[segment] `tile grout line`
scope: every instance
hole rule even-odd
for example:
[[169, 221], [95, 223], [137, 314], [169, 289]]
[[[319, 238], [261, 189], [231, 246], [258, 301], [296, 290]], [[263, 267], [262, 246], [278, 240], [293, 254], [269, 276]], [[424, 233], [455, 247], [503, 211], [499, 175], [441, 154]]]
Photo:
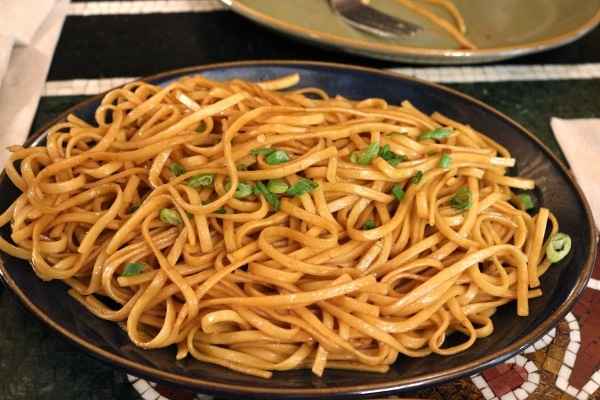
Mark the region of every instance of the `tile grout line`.
[[[511, 65], [477, 66], [451, 67], [430, 67], [390, 68], [389, 71], [441, 84], [460, 83], [475, 83], [517, 81], [557, 80], [571, 80], [600, 79], [600, 62], [591, 64], [559, 65], [525, 65], [521, 66]], [[136, 77], [117, 77], [101, 79], [83, 79], [52, 81], [46, 82], [42, 96], [59, 96], [92, 95], [99, 94], [137, 79]]]
[[82, 16], [132, 14], [163, 13], [196, 12], [205, 12], [229, 9], [221, 0], [138, 0], [136, 1], [94, 1], [82, 3], [70, 3], [68, 11], [68, 16]]

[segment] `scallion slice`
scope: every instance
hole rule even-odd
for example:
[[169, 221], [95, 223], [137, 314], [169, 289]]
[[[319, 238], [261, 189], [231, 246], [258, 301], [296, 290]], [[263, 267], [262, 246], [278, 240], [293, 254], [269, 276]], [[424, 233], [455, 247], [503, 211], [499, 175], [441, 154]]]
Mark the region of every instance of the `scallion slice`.
[[286, 192], [289, 195], [297, 197], [316, 189], [319, 185], [315, 182], [310, 179], [305, 178], [298, 181], [291, 186]]
[[122, 276], [135, 276], [140, 274], [146, 265], [147, 264], [136, 262], [131, 262], [126, 265], [121, 275]]
[[391, 190], [392, 195], [399, 201], [401, 201], [404, 196], [405, 192], [404, 191], [399, 185], [395, 184], [394, 185]]
[[279, 211], [280, 201], [278, 197], [274, 194], [268, 190], [267, 186], [262, 182], [261, 181], [257, 181], [257, 187], [260, 192], [264, 196], [268, 203], [272, 205], [276, 212], [278, 212]]
[[438, 165], [442, 168], [444, 169], [448, 169], [452, 159], [451, 159], [450, 155], [445, 152], [442, 152]]
[[443, 139], [448, 137], [453, 133], [453, 129], [447, 128], [439, 128], [432, 131], [428, 131], [421, 134], [417, 139], [419, 141], [429, 139], [435, 139], [433, 140]]
[[280, 179], [270, 179], [267, 183], [267, 189], [271, 192], [277, 194], [285, 193], [288, 190], [289, 186], [286, 182]]
[[249, 154], [252, 155], [261, 155], [259, 154], [267, 155], [272, 153], [276, 150], [275, 149], [269, 148], [257, 148], [249, 151]]
[[141, 206], [142, 202], [137, 202], [133, 204], [132, 205], [128, 211], [127, 213], [130, 214], [134, 213], [137, 209]]
[[170, 167], [170, 169], [175, 176], [177, 177], [186, 173], [186, 169], [182, 166], [177, 163], [173, 162]]
[[548, 245], [546, 249], [546, 255], [549, 261], [553, 263], [558, 262], [567, 256], [570, 251], [572, 244], [571, 239], [569, 235], [565, 233], [559, 232], [553, 236], [550, 240]]
[[456, 194], [450, 201], [452, 207], [457, 210], [469, 210], [472, 206], [472, 193], [469, 189], [465, 188], [460, 188]]
[[287, 162], [291, 161], [292, 159], [291, 155], [285, 150], [281, 149], [277, 149], [271, 153], [266, 156], [265, 160], [267, 164], [272, 165], [276, 165]]
[[375, 229], [377, 226], [375, 222], [373, 220], [369, 219], [363, 225], [363, 230], [368, 230]]
[[191, 177], [187, 180], [187, 184], [189, 187], [196, 188], [203, 186], [211, 185], [216, 175], [215, 173], [202, 173], [204, 174], [199, 174]]
[[525, 210], [529, 210], [534, 208], [534, 205], [530, 195], [526, 193], [521, 193], [516, 196], [523, 202], [524, 208]]
[[161, 220], [163, 222], [170, 225], [179, 226], [183, 223], [183, 219], [181, 215], [180, 215], [178, 211], [166, 208], [164, 208], [159, 211], [159, 217]]
[[414, 176], [411, 180], [412, 183], [416, 185], [420, 183], [424, 174], [422, 170], [418, 171], [416, 176]]
[[[244, 198], [253, 194], [253, 189], [252, 185], [246, 183], [240, 182], [239, 182], [235, 192], [234, 193], [234, 198], [235, 198], [239, 199]], [[225, 184], [225, 190], [228, 191], [230, 190], [232, 185], [230, 181]]]

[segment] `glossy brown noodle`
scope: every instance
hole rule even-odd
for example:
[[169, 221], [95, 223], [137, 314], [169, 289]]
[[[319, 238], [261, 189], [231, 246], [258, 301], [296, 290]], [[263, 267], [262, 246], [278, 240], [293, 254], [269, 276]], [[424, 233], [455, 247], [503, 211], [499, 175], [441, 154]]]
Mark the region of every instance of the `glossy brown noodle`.
[[[429, 21], [450, 36], [464, 49], [476, 49], [477, 45], [466, 36], [467, 30], [467, 26], [461, 13], [457, 6], [450, 0], [394, 0], [399, 4]], [[426, 3], [430, 4], [436, 8], [441, 9], [442, 13], [437, 13], [432, 10], [418, 3]], [[447, 14], [451, 17], [450, 21], [440, 14]]]
[[[49, 130], [46, 147], [13, 146], [6, 174], [23, 193], [1, 216], [0, 225], [11, 224], [13, 245], [2, 239], [1, 250], [30, 262], [41, 280], [63, 279], [71, 295], [98, 317], [123, 324], [134, 344], [147, 349], [176, 345], [178, 359], [190, 356], [248, 374], [269, 378], [273, 370], [311, 368], [319, 377], [326, 367], [385, 372], [400, 354], [418, 358], [433, 353], [452, 355], [467, 349], [476, 339], [493, 334], [491, 316], [500, 305], [516, 300], [519, 315], [528, 315], [528, 298], [541, 295], [538, 278], [549, 266], [543, 255], [545, 232], [559, 230], [553, 215], [543, 207], [535, 217], [524, 211], [511, 188], [532, 189], [534, 181], [504, 174], [515, 162], [508, 151], [479, 132], [436, 113], [428, 117], [406, 101], [398, 106], [376, 98], [357, 101], [328, 96], [319, 89], [279, 91], [297, 84], [297, 75], [257, 84], [238, 80], [220, 83], [201, 76], [185, 77], [162, 88], [138, 81], [108, 93], [96, 111], [93, 126], [72, 115]], [[319, 187], [298, 197], [279, 193], [279, 211], [259, 192], [240, 199], [233, 197], [240, 182], [254, 186], [278, 178], [290, 185], [306, 177]], [[363, 165], [352, 161], [376, 141], [404, 160], [394, 167], [381, 156]], [[272, 166], [252, 149], [285, 149], [293, 160]], [[450, 202], [463, 189], [472, 193], [472, 207], [458, 210]], [[421, 133], [449, 126], [453, 132], [448, 138], [416, 140]], [[166, 208], [179, 211], [181, 226], [161, 221], [159, 211]], [[213, 181], [197, 188], [188, 186], [191, 177], [203, 173], [215, 174]], [[122, 275], [129, 263], [141, 263], [141, 274]], [[452, 331], [461, 343], [449, 346], [446, 339]], [[391, 192], [395, 184], [405, 193], [400, 201]], [[177, 177], [170, 166], [175, 163], [186, 171]], [[440, 158], [450, 156], [450, 164], [441, 166]]]

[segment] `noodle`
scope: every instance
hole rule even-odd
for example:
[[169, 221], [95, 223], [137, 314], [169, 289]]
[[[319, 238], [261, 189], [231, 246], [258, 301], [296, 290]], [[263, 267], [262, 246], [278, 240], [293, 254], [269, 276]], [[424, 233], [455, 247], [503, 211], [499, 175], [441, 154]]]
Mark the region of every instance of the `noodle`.
[[[72, 116], [50, 128], [45, 146], [32, 148], [14, 147], [5, 173], [22, 193], [0, 217], [0, 225], [12, 224], [12, 243], [1, 238], [0, 250], [29, 261], [41, 280], [63, 279], [73, 297], [98, 317], [122, 324], [135, 344], [148, 349], [176, 345], [178, 360], [187, 356], [267, 379], [273, 371], [310, 367], [320, 377], [328, 367], [385, 372], [400, 354], [418, 358], [433, 353], [451, 355], [467, 349], [473, 342], [494, 332], [490, 317], [500, 305], [516, 300], [518, 316], [528, 316], [528, 299], [540, 295], [539, 277], [550, 265], [543, 252], [549, 235], [558, 232], [557, 219], [544, 207], [535, 217], [525, 211], [512, 189], [527, 190], [534, 187], [533, 180], [505, 175], [515, 162], [506, 149], [469, 127], [436, 113], [428, 117], [406, 101], [396, 106], [379, 99], [352, 100], [328, 96], [320, 89], [288, 90], [298, 82], [298, 74], [255, 84], [238, 79], [223, 83], [200, 76], [185, 77], [163, 88], [138, 81], [107, 93], [95, 112], [95, 126]], [[449, 345], [446, 339], [452, 333], [461, 343]]]
[[[466, 37], [467, 27], [463, 17], [456, 5], [449, 0], [394, 0], [399, 4], [411, 11], [419, 15], [438, 27], [448, 34], [465, 49], [473, 49], [477, 48], [476, 44]], [[451, 22], [425, 7], [416, 2], [428, 3], [440, 8], [450, 15], [454, 23]]]
[[422, 6], [417, 4], [412, 0], [394, 0], [403, 6], [427, 19], [447, 33], [465, 49], [474, 49], [478, 47], [465, 36], [467, 28], [460, 12], [454, 4], [447, 0], [419, 0], [420, 2], [429, 3], [441, 7], [450, 14], [454, 21], [455, 25], [433, 12]]

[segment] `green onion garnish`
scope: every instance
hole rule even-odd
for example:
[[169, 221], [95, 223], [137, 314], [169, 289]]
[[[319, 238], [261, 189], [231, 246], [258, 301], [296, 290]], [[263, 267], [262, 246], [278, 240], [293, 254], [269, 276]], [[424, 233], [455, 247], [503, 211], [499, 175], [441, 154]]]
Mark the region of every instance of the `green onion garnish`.
[[384, 146], [384, 148], [379, 152], [379, 156], [383, 158], [385, 160], [391, 165], [395, 167], [396, 166], [400, 163], [406, 161], [408, 161], [408, 157], [405, 155], [399, 155], [394, 153], [390, 151], [390, 145], [388, 144]]
[[442, 168], [444, 169], [448, 169], [451, 162], [451, 157], [446, 152], [442, 152], [438, 165]]
[[568, 255], [570, 251], [572, 243], [570, 236], [567, 234], [559, 232], [553, 236], [550, 240], [548, 245], [546, 249], [546, 255], [549, 261], [553, 263], [558, 262]]
[[144, 268], [146, 264], [142, 263], [135, 262], [131, 262], [126, 265], [121, 275], [122, 276], [135, 276], [140, 274]]
[[305, 178], [298, 181], [291, 186], [286, 192], [289, 195], [297, 197], [316, 189], [319, 185], [315, 182], [310, 179]]
[[207, 125], [205, 121], [203, 119], [199, 124], [195, 130], [196, 132], [201, 133], [205, 131], [207, 127]]
[[264, 155], [268, 155], [274, 152], [275, 150], [276, 149], [268, 148], [257, 148], [249, 151], [249, 154], [254, 155], [258, 155], [262, 154]]
[[378, 156], [380, 147], [380, 143], [378, 142], [372, 142], [374, 143], [370, 143], [362, 154], [358, 161], [358, 165], [359, 164], [365, 165], [368, 164]]
[[183, 223], [183, 219], [181, 215], [180, 215], [178, 211], [166, 208], [164, 208], [159, 211], [159, 217], [163, 223], [170, 224], [170, 225], [179, 226]]
[[216, 175], [215, 173], [205, 173], [197, 175], [191, 177], [187, 180], [187, 184], [188, 186], [193, 188], [197, 188], [201, 186], [206, 186], [212, 184], [213, 180]]
[[278, 149], [269, 154], [265, 159], [266, 163], [270, 165], [276, 165], [287, 162], [291, 161], [292, 159], [291, 155], [285, 150], [281, 149]]
[[276, 195], [269, 191], [266, 185], [260, 181], [257, 181], [257, 187], [260, 192], [264, 195], [267, 202], [271, 204], [274, 208], [276, 212], [278, 212], [280, 203], [279, 199]]
[[453, 133], [453, 129], [447, 128], [439, 128], [432, 131], [428, 131], [421, 134], [417, 139], [419, 141], [427, 139], [434, 139], [434, 140], [447, 138], [448, 137]]
[[285, 193], [288, 190], [289, 186], [286, 182], [280, 179], [272, 179], [267, 182], [267, 189], [271, 192], [277, 194]]
[[399, 185], [395, 184], [394, 185], [391, 190], [392, 195], [399, 201], [401, 201], [404, 196], [405, 192], [404, 191]]
[[141, 206], [142, 202], [137, 202], [133, 204], [132, 205], [128, 211], [127, 213], [130, 214], [134, 213], [137, 209]]
[[177, 163], [173, 162], [170, 167], [170, 169], [175, 176], [177, 177], [186, 173], [186, 169], [182, 166]]
[[363, 230], [369, 230], [374, 229], [377, 227], [375, 222], [372, 220], [370, 219], [366, 221], [363, 226]]
[[525, 210], [529, 210], [534, 208], [534, 205], [530, 195], [526, 193], [521, 193], [516, 196], [522, 201]]
[[[253, 194], [253, 187], [249, 184], [239, 182], [235, 192], [234, 193], [234, 198], [235, 198], [239, 199], [244, 198]], [[227, 182], [225, 185], [225, 190], [228, 191], [231, 189], [231, 182]]]
[[465, 188], [460, 188], [457, 193], [450, 201], [452, 207], [457, 210], [469, 210], [472, 206], [472, 193], [469, 189]]
[[415, 176], [411, 179], [412, 183], [416, 185], [420, 183], [424, 174], [422, 170], [418, 171], [416, 176]]

